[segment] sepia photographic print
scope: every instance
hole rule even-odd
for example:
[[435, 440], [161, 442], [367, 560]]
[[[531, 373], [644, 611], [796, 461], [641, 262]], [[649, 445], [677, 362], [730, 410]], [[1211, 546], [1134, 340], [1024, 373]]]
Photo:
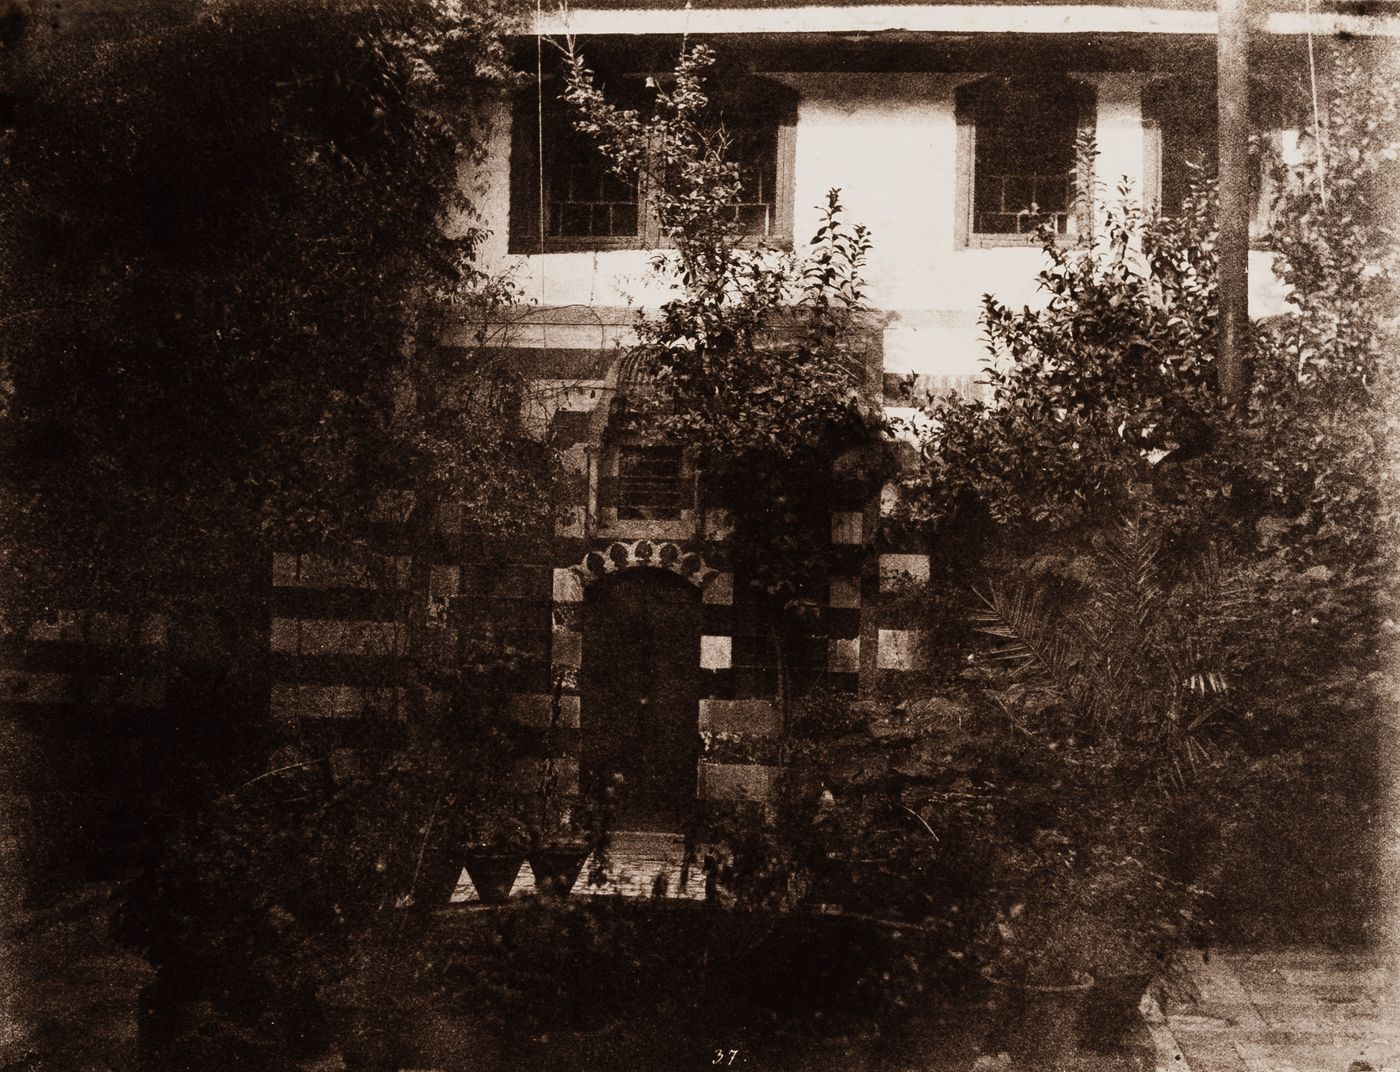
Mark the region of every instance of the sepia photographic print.
[[0, 0], [0, 1072], [1400, 1072], [1400, 235], [1400, 5], [1383, 0]]

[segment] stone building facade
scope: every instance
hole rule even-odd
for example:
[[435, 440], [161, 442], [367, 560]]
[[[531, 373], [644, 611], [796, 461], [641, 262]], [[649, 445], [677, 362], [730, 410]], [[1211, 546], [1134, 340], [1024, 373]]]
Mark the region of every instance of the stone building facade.
[[[873, 231], [869, 279], [877, 315], [865, 348], [867, 384], [894, 416], [912, 414], [907, 390], [975, 394], [984, 350], [978, 318], [983, 293], [1014, 305], [1035, 303], [1041, 258], [1033, 232], [1042, 223], [1069, 237], [1098, 227], [1110, 198], [1173, 212], [1195, 165], [1210, 168], [1214, 134], [1214, 9], [1206, 3], [797, 5], [720, 2], [647, 6], [643, 0], [598, 0], [544, 17], [517, 45], [529, 85], [497, 106], [486, 163], [462, 177], [490, 232], [479, 253], [485, 270], [508, 274], [530, 300], [502, 338], [534, 389], [521, 419], [561, 451], [568, 477], [550, 529], [486, 547], [448, 515], [431, 561], [415, 547], [373, 584], [310, 555], [279, 554], [273, 566], [273, 715], [322, 725], [393, 713], [404, 698], [395, 688], [357, 686], [366, 664], [402, 655], [409, 638], [396, 614], [417, 600], [444, 629], [507, 633], [523, 656], [507, 705], [518, 722], [539, 727], [557, 718], [569, 733], [562, 768], [571, 786], [621, 774], [629, 789], [623, 816], [637, 826], [666, 827], [694, 800], [763, 800], [771, 790], [780, 721], [779, 674], [867, 696], [897, 691], [921, 673], [924, 641], [898, 592], [929, 573], [928, 550], [885, 526], [893, 488], [831, 510], [829, 571], [823, 604], [783, 667], [744, 577], [736, 577], [726, 548], [731, 519], [703, 502], [685, 454], [609, 434], [611, 403], [634, 386], [627, 359], [636, 311], [665, 301], [667, 284], [648, 268], [661, 244], [644, 189], [611, 178], [568, 126], [545, 38], [570, 34], [612, 91], [624, 99], [670, 68], [684, 39], [704, 39], [721, 56], [711, 90], [724, 112], [747, 185], [738, 220], [755, 239], [790, 249], [814, 231], [826, 190], [839, 186], [849, 215]], [[1255, 123], [1260, 137], [1289, 153], [1307, 118], [1287, 102], [1305, 72], [1307, 33], [1392, 33], [1394, 19], [1332, 7], [1316, 12], [1277, 6], [1257, 12]], [[1251, 268], [1251, 312], [1264, 316], [1280, 308], [1261, 207]], [[1084, 133], [1097, 144], [1091, 174], [1074, 151]]]

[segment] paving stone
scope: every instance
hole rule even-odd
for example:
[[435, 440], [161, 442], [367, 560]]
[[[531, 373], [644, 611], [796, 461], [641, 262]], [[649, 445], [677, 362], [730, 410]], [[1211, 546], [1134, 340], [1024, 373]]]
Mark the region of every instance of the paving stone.
[[1365, 1062], [1378, 1071], [1400, 1058], [1400, 1012], [1388, 998], [1393, 974], [1385, 962], [1372, 956], [1303, 949], [1281, 949], [1268, 951], [1215, 954], [1208, 960], [1196, 952], [1181, 957], [1186, 998], [1179, 998], [1152, 1026], [1158, 1069], [1197, 1072], [1344, 1072], [1355, 1062]]

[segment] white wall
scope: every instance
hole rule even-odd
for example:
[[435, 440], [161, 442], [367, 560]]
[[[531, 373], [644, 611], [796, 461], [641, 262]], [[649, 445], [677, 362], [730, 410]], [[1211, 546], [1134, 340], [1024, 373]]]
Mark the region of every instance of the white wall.
[[[806, 73], [775, 76], [799, 91], [795, 171], [795, 237], [800, 243], [813, 233], [828, 189], [839, 186], [849, 219], [867, 224], [874, 239], [868, 274], [872, 305], [895, 314], [884, 338], [886, 371], [951, 376], [976, 374], [985, 353], [977, 320], [984, 292], [1014, 305], [1037, 303], [1036, 276], [1044, 262], [1036, 248], [955, 249], [956, 133], [952, 100], [958, 84], [978, 76], [946, 74]], [[494, 126], [487, 168], [465, 177], [492, 233], [480, 252], [483, 267], [512, 272], [528, 296], [542, 307], [579, 305], [605, 309], [603, 329], [589, 316], [578, 329], [559, 322], [529, 329], [527, 344], [597, 346], [626, 335], [627, 307], [653, 305], [666, 297], [666, 287], [648, 267], [654, 255], [644, 250], [515, 256], [507, 254], [509, 115], [503, 107]], [[1145, 76], [1119, 72], [1076, 75], [1094, 88], [1097, 99], [1100, 197], [1116, 198], [1119, 180], [1126, 177], [1140, 198], [1144, 150], [1139, 101]], [[1252, 288], [1255, 313], [1267, 312], [1277, 299], [1257, 270]], [[1268, 258], [1254, 258], [1252, 268], [1264, 269]]]

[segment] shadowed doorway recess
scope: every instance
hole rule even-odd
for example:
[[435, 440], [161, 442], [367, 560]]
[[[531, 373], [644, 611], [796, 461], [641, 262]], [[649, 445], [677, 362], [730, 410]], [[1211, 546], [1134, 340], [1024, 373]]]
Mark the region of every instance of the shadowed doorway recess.
[[589, 587], [584, 604], [584, 634], [581, 691], [582, 775], [585, 791], [596, 792], [611, 784], [617, 788], [617, 826], [634, 830], [678, 830], [695, 797], [698, 748], [698, 668], [701, 599], [695, 587], [666, 570], [640, 569], [601, 580]]

